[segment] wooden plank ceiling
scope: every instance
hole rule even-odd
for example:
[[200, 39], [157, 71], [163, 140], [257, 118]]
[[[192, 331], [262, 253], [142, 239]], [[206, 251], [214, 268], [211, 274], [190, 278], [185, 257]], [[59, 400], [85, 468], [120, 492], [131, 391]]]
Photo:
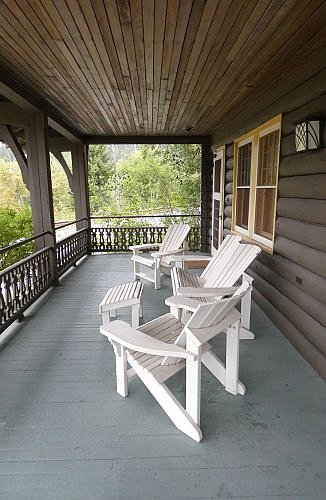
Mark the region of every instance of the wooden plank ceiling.
[[84, 136], [179, 135], [211, 135], [229, 126], [235, 120], [257, 114], [321, 71], [325, 65], [325, 0], [65, 0], [1, 0], [0, 5], [0, 80], [8, 82], [31, 100]]

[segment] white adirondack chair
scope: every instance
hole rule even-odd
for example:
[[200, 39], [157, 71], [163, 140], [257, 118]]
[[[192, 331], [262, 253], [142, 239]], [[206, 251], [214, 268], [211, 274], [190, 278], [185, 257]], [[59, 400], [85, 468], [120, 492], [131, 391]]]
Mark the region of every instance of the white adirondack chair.
[[193, 254], [177, 255], [173, 258], [171, 260], [175, 263], [174, 267], [178, 267], [184, 269], [187, 262], [197, 263], [201, 263], [209, 261], [208, 264], [203, 272], [203, 274], [208, 267], [208, 273], [210, 268], [212, 259], [213, 262], [217, 259], [219, 255], [223, 254], [227, 255], [227, 253], [232, 251], [232, 248], [236, 247], [240, 243], [242, 239], [240, 236], [231, 234], [225, 237], [218, 249], [214, 252], [212, 256], [204, 255]]
[[[251, 283], [253, 280], [245, 271], [261, 250], [258, 246], [241, 243], [239, 238], [232, 236], [227, 236], [220, 247], [213, 256], [201, 275], [192, 274], [180, 268], [173, 268], [171, 271], [171, 276], [173, 291], [174, 295], [179, 295], [192, 298], [196, 301], [208, 302], [213, 301], [229, 292], [230, 293], [235, 290], [234, 286], [242, 275], [242, 280]], [[253, 339], [254, 335], [250, 330], [251, 298], [251, 287], [249, 287], [248, 292], [243, 298], [241, 304], [241, 331], [240, 338], [247, 339]]]
[[[244, 282], [232, 297], [223, 299], [217, 302], [204, 303], [198, 302], [194, 311], [191, 304], [187, 305], [188, 299], [181, 297], [170, 297], [165, 303], [178, 309], [190, 309], [193, 313], [186, 325], [171, 313], [166, 314], [135, 329], [122, 321], [117, 321], [101, 326], [100, 332], [111, 341], [114, 348], [116, 359], [117, 392], [125, 398], [128, 394], [128, 382], [138, 375], [143, 382], [176, 426], [176, 427], [196, 441], [201, 441], [202, 435], [200, 424], [201, 368], [202, 362], [224, 386], [226, 390], [233, 394], [245, 394], [245, 387], [239, 380], [239, 346], [240, 312], [234, 307], [251, 285]], [[186, 407], [182, 406], [164, 382], [184, 367], [186, 365]], [[226, 332], [226, 365], [211, 351], [210, 340], [221, 332]], [[127, 362], [132, 367], [127, 372]]]
[[[159, 289], [161, 285], [160, 280], [162, 271], [170, 275], [171, 261], [171, 256], [185, 251], [186, 238], [190, 230], [190, 225], [183, 223], [179, 223], [177, 224], [172, 224], [169, 226], [161, 244], [147, 244], [131, 246], [129, 247], [133, 252], [132, 259], [134, 263], [134, 280], [141, 278], [151, 281], [155, 284], [155, 289]], [[153, 277], [139, 270], [141, 265], [153, 269], [154, 273]], [[144, 256], [144, 250], [148, 250], [155, 247], [159, 247], [158, 251], [150, 253], [150, 256]]]

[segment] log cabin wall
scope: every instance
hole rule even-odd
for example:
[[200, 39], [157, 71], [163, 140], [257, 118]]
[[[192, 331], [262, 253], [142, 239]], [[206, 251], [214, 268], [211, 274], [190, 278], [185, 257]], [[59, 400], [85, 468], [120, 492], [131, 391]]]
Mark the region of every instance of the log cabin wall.
[[[324, 121], [326, 116], [326, 100], [324, 95], [283, 115], [282, 122], [281, 156], [279, 173], [278, 196], [274, 251], [273, 255], [262, 252], [248, 271], [254, 278], [254, 299], [297, 349], [322, 377], [326, 379], [326, 199], [326, 125], [322, 132], [322, 150], [296, 153], [294, 135], [295, 123], [310, 115], [323, 117]], [[226, 185], [224, 231], [226, 235], [230, 232], [232, 195], [233, 145], [228, 145], [227, 150], [228, 156], [226, 160]]]
[[202, 145], [202, 157], [201, 180], [201, 252], [210, 252], [211, 246], [211, 240], [212, 234], [211, 229], [212, 207], [212, 184], [213, 162], [213, 158], [210, 146], [208, 145]]
[[234, 157], [234, 144], [232, 143], [226, 146], [225, 151], [225, 184], [224, 195], [223, 232], [224, 237], [231, 233], [232, 215], [233, 179]]

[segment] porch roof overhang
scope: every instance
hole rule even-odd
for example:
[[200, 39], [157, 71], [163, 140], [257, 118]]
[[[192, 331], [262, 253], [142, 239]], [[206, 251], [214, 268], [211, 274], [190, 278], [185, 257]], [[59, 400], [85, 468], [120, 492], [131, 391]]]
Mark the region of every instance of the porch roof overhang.
[[50, 126], [69, 140], [91, 142], [152, 141], [164, 137], [182, 141], [207, 142], [207, 137], [221, 144], [246, 127], [256, 125], [261, 119], [286, 110], [298, 93], [309, 102], [325, 83], [325, 33], [326, 5], [323, 0], [252, 0], [248, 1], [160, 0], [142, 2], [137, 0], [83, 0], [78, 2], [69, 0], [3, 0], [0, 9], [0, 107], [11, 101], [27, 112], [41, 109], [49, 116]]

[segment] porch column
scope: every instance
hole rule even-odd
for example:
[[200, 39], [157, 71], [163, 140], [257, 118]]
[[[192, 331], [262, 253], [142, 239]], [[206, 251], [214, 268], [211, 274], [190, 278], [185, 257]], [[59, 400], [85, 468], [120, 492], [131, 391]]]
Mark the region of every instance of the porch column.
[[[74, 144], [71, 149], [72, 165], [73, 176], [72, 179], [73, 188], [75, 204], [75, 213], [76, 219], [86, 219], [77, 223], [77, 230], [84, 228], [89, 229], [90, 227], [90, 210], [89, 203], [88, 180], [88, 147], [84, 144]], [[90, 251], [90, 233], [88, 233], [88, 237], [89, 253]]]
[[212, 177], [213, 157], [209, 145], [202, 145], [202, 153], [201, 176], [201, 252], [210, 252], [211, 248], [210, 242], [211, 224], [212, 223], [211, 218], [212, 192]]
[[55, 233], [51, 176], [49, 155], [48, 142], [48, 131], [47, 116], [42, 113], [37, 113], [26, 127], [26, 139], [28, 172], [34, 234], [46, 232], [50, 232], [35, 241], [36, 250], [39, 250], [46, 246], [50, 246], [52, 248], [50, 260], [51, 277], [54, 282], [57, 282], [56, 266], [55, 243]]

